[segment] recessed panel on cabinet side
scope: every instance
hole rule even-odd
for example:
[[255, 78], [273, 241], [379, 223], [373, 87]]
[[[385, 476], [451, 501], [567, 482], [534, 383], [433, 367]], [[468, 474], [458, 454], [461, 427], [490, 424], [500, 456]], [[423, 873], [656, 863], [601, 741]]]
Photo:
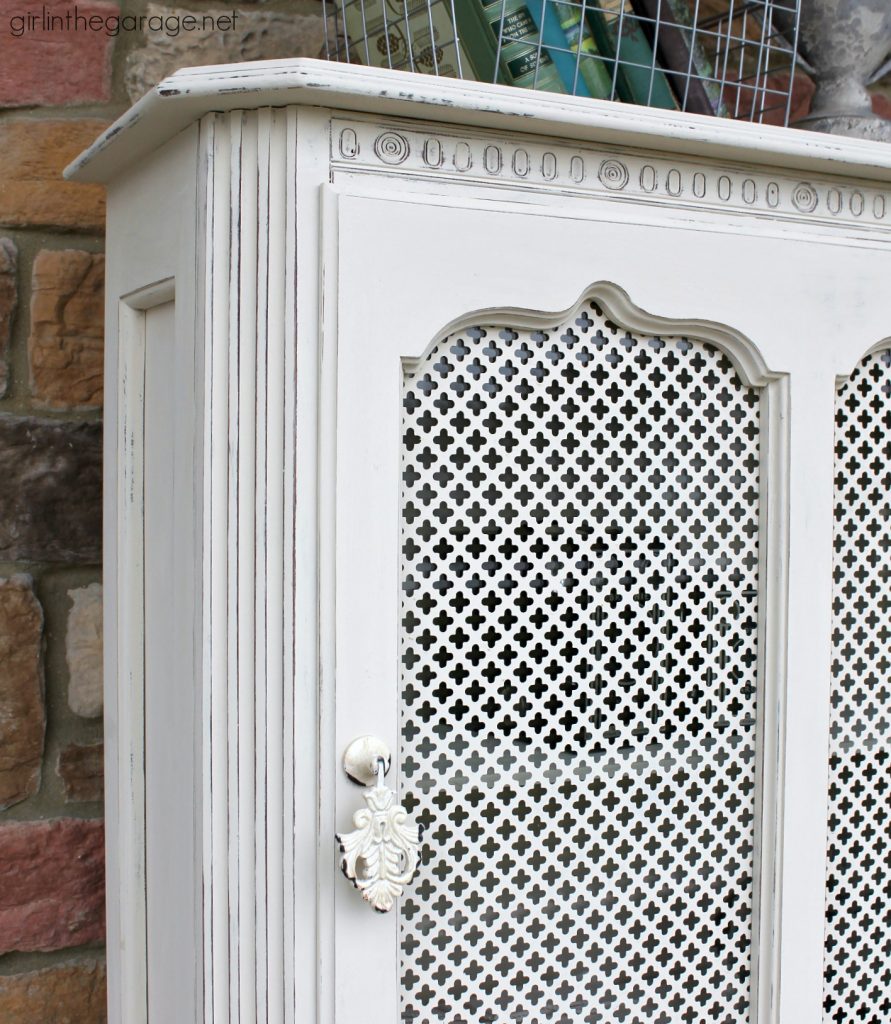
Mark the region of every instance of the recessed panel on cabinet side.
[[195, 767], [200, 734], [196, 717], [196, 686], [192, 672], [190, 619], [179, 605], [184, 590], [181, 575], [192, 568], [178, 557], [184, 529], [190, 536], [192, 500], [177, 469], [191, 449], [192, 438], [182, 427], [185, 410], [176, 407], [178, 374], [173, 301], [145, 310], [144, 503], [145, 667], [144, 679], [146, 928], [148, 1024], [197, 1021], [198, 966], [201, 961], [198, 912], [200, 883], [195, 816]]

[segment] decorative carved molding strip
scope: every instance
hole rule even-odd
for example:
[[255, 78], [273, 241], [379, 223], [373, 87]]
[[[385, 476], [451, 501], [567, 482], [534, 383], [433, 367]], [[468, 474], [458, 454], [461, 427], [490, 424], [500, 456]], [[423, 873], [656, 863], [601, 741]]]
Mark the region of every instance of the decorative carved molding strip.
[[450, 135], [431, 126], [430, 132], [367, 122], [333, 120], [331, 162], [336, 166], [419, 175], [437, 175], [480, 182], [500, 181], [514, 186], [588, 193], [675, 205], [796, 219], [855, 224], [868, 228], [891, 226], [891, 200], [886, 192], [838, 181], [802, 180], [798, 177], [666, 159], [639, 153], [615, 153], [609, 149], [581, 148], [522, 139]]

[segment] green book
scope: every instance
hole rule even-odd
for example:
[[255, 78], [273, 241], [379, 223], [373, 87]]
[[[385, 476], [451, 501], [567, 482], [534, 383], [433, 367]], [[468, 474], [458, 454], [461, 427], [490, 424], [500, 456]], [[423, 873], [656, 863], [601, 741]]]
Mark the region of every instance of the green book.
[[678, 103], [665, 75], [656, 62], [653, 50], [638, 20], [633, 13], [625, 13], [625, 0], [597, 0], [598, 10], [588, 10], [587, 15], [597, 43], [602, 53], [619, 61], [619, 68], [616, 79], [618, 97], [627, 102], [666, 109], [678, 109]]
[[542, 0], [460, 0], [467, 3], [478, 2], [482, 4], [482, 13], [496, 42], [501, 39], [500, 51], [502, 79], [506, 84], [565, 94], [569, 91], [559, 74], [549, 52], [541, 45], [541, 35], [536, 21], [529, 8], [529, 3], [540, 3]]
[[613, 95], [613, 84], [612, 63], [605, 59], [598, 47], [589, 25], [581, 16], [581, 8], [573, 4], [555, 0], [556, 12], [569, 49], [576, 56], [578, 72], [591, 96], [597, 98], [610, 99]]
[[448, 5], [454, 10], [458, 25], [460, 40], [467, 50], [476, 69], [476, 80], [492, 83], [497, 83], [502, 76], [497, 60], [497, 47], [481, 8], [475, 0], [455, 0], [453, 8], [450, 0]]
[[486, 25], [472, 2], [458, 0], [454, 5], [455, 21], [451, 0], [409, 0], [396, 6], [376, 0], [346, 0], [342, 8], [342, 27], [351, 61], [372, 66], [437, 74], [441, 76], [495, 82], [496, 51]]
[[721, 86], [714, 80], [714, 69], [695, 33], [689, 3], [685, 0], [629, 0], [633, 9], [642, 19], [639, 23], [651, 46], [655, 47], [659, 62], [681, 106], [690, 112], [726, 116], [727, 110], [721, 99]]

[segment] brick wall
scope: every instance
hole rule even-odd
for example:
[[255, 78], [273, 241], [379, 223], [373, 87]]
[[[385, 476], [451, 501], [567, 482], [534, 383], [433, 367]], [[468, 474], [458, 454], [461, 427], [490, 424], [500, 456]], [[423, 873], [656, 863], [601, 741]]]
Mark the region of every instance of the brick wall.
[[[103, 189], [63, 183], [60, 170], [153, 82], [180, 66], [290, 56], [318, 56], [324, 40], [319, 0], [244, 0], [238, 5], [187, 0], [176, 13], [239, 13], [235, 31], [168, 36], [125, 32], [112, 39], [100, 32], [10, 33], [12, 16], [42, 9], [63, 14], [73, 6], [64, 0], [0, 0], [0, 1020], [5, 1024], [96, 1024], [105, 1021], [101, 638], [101, 430], [103, 339]], [[78, 0], [79, 14], [162, 14], [174, 7], [141, 0]]]

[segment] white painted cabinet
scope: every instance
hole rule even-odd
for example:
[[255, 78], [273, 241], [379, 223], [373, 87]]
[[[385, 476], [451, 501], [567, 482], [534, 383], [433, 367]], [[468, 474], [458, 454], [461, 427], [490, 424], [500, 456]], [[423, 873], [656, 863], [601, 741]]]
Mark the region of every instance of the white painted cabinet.
[[[882, 1019], [887, 1007], [888, 749], [891, 580], [887, 575], [891, 408], [891, 152], [872, 144], [493, 87], [299, 61], [184, 71], [163, 83], [74, 167], [77, 178], [109, 181], [106, 534], [110, 997], [113, 1022], [475, 1023], [790, 1024]], [[340, 768], [346, 746], [370, 733], [394, 751], [388, 782], [422, 832], [419, 871], [389, 914], [376, 914], [339, 872], [335, 834], [347, 832], [364, 795]]]

